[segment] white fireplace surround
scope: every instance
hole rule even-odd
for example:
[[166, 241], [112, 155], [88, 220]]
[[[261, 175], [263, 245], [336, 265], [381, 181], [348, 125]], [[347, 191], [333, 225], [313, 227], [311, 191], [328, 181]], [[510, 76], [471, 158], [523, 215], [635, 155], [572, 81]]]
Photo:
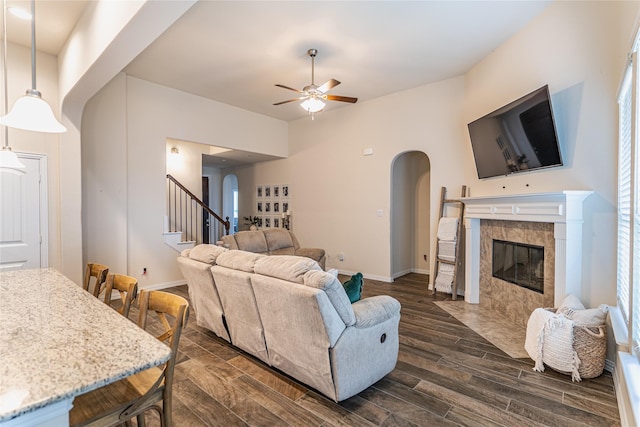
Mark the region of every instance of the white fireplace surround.
[[582, 268], [582, 246], [583, 202], [593, 191], [560, 191], [562, 192], [466, 197], [461, 199], [465, 205], [464, 219], [466, 234], [465, 302], [478, 305], [480, 297], [480, 219], [512, 221], [522, 221], [554, 223], [555, 254], [554, 301], [556, 307], [560, 305], [566, 294], [571, 293], [581, 298]]

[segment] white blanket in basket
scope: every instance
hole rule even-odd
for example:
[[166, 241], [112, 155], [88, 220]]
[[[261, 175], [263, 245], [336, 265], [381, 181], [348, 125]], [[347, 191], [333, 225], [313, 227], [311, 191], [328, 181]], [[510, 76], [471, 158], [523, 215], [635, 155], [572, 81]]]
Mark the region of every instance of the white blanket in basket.
[[525, 349], [535, 363], [533, 370], [543, 372], [545, 364], [557, 371], [571, 373], [573, 382], [582, 380], [578, 371], [580, 361], [573, 347], [574, 338], [573, 334], [574, 322], [561, 314], [557, 314], [542, 308], [536, 308], [528, 320], [525, 344]]

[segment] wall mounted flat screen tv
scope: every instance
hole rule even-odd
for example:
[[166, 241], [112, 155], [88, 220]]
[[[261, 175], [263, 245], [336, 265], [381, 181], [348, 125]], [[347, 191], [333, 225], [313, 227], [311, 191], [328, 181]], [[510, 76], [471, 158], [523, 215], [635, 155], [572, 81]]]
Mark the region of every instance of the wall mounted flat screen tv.
[[545, 86], [501, 108], [468, 124], [469, 133], [479, 179], [511, 174], [563, 165], [552, 110], [548, 86]]

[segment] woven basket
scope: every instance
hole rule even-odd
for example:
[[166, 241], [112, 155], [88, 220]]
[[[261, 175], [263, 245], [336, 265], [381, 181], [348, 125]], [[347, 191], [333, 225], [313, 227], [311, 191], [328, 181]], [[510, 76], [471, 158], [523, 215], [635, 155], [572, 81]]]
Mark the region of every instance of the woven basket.
[[[573, 331], [574, 338], [573, 341], [573, 348], [577, 355], [580, 361], [578, 368], [578, 372], [581, 379], [595, 378], [601, 375], [604, 369], [606, 356], [606, 350], [607, 342], [605, 325], [591, 327], [581, 326], [574, 326]], [[569, 375], [573, 373], [563, 371], [545, 363], [549, 367], [557, 371]], [[553, 308], [545, 308], [555, 314], [557, 310]]]
[[574, 326], [574, 341], [573, 346], [581, 362], [579, 366], [578, 371], [582, 379], [589, 378], [594, 378], [600, 376], [604, 370], [606, 355], [606, 330], [604, 326], [592, 327]]

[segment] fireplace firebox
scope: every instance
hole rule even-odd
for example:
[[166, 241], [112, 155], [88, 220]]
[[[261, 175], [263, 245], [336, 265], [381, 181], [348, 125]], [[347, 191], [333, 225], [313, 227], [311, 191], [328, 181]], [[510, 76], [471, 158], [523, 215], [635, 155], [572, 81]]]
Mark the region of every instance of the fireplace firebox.
[[492, 266], [492, 275], [497, 278], [540, 293], [544, 294], [544, 247], [526, 244], [493, 239]]

